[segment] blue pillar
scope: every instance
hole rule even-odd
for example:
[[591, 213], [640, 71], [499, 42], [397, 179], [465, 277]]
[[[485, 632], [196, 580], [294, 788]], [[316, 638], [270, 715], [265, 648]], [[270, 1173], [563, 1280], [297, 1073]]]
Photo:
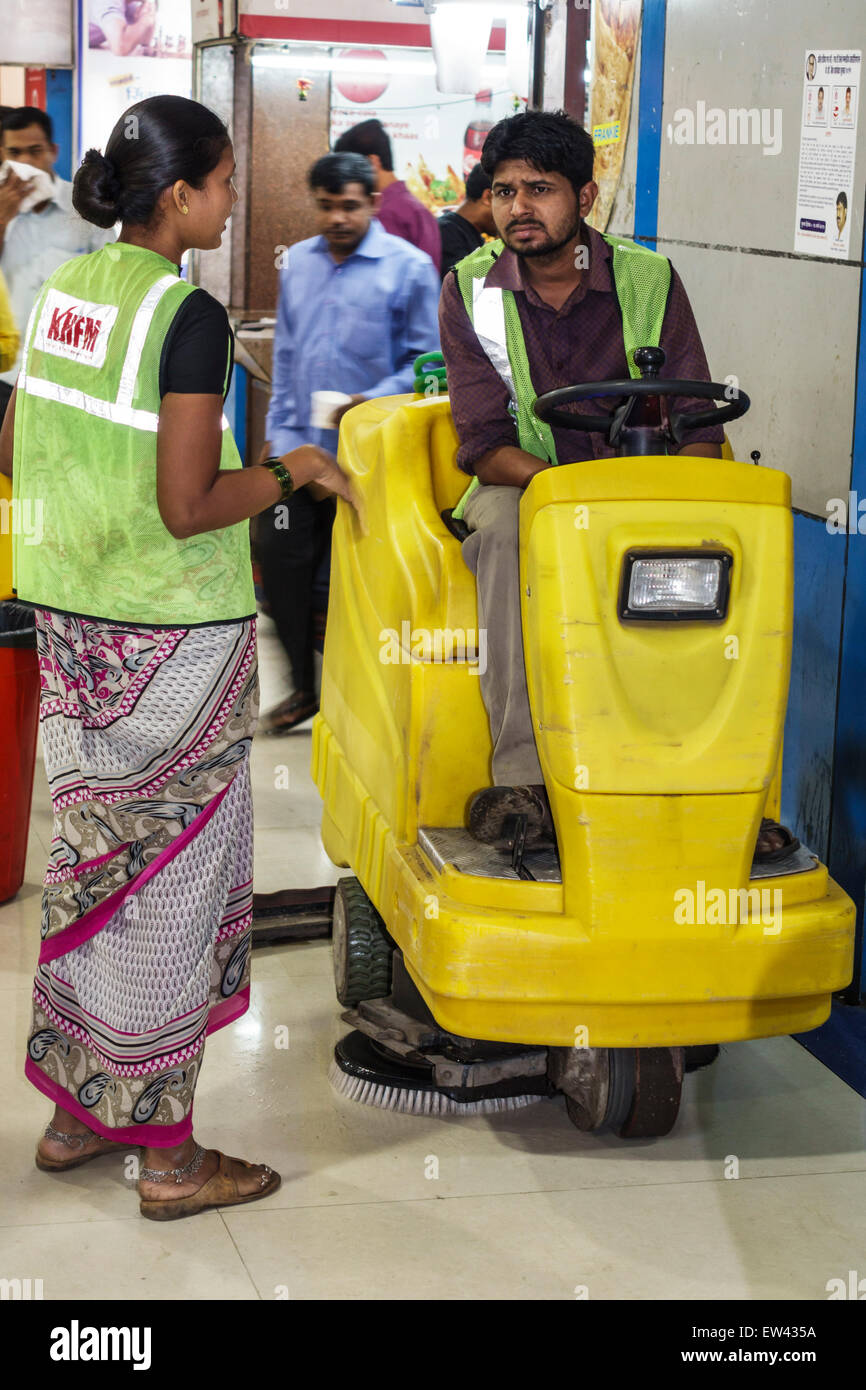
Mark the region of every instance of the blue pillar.
[[57, 174], [66, 181], [71, 179], [74, 165], [73, 138], [73, 72], [68, 69], [47, 69], [46, 74], [46, 110], [53, 123], [55, 141], [59, 147], [59, 155], [55, 166]]
[[[858, 934], [854, 981], [850, 999], [866, 989], [866, 975], [863, 942], [864, 882], [866, 878], [866, 719], [863, 712], [866, 699], [866, 535], [857, 533], [835, 538], [847, 548], [842, 626], [828, 866], [833, 876], [851, 896], [858, 907]], [[866, 314], [866, 278], [861, 273], [852, 465], [849, 527], [858, 525], [857, 499], [866, 499]], [[866, 520], [859, 518], [859, 526], [866, 526]]]
[[666, 0], [644, 0], [641, 33], [641, 65], [638, 114], [639, 118], [635, 204], [635, 241], [655, 243], [658, 227], [658, 208], [666, 22]]

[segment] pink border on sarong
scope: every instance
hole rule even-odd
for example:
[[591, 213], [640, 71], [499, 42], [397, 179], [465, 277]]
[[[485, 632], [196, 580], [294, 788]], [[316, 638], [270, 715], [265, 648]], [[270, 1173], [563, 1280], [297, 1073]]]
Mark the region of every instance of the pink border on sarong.
[[141, 888], [184, 848], [202, 829], [216, 811], [233, 783], [234, 777], [210, 802], [206, 808], [133, 880], [118, 889], [71, 926], [43, 942], [39, 957], [39, 964], [45, 964], [74, 950], [102, 929], [125, 900]]
[[25, 1062], [25, 1077], [38, 1089], [62, 1109], [80, 1119], [94, 1132], [107, 1139], [139, 1146], [164, 1147], [171, 1148], [183, 1143], [192, 1134], [192, 1106], [188, 1115], [175, 1125], [158, 1127], [145, 1125], [111, 1129], [103, 1125], [64, 1088], [43, 1073], [28, 1056]]
[[128, 849], [133, 842], [126, 842], [94, 859], [82, 862], [77, 865], [68, 865], [61, 869], [47, 871], [45, 878], [46, 885], [55, 886], [77, 878], [85, 871], [89, 872], [114, 858], [124, 850]]
[[[185, 1141], [192, 1133], [192, 1105], [189, 1113], [182, 1121], [170, 1126], [141, 1125], [112, 1128], [105, 1126], [68, 1091], [49, 1078], [28, 1055], [25, 1061], [25, 1077], [41, 1092], [63, 1110], [76, 1116], [94, 1132], [107, 1139], [136, 1146], [174, 1147]], [[248, 1009], [250, 1000], [250, 985], [211, 1009], [206, 1030], [208, 1036], [234, 1021]]]

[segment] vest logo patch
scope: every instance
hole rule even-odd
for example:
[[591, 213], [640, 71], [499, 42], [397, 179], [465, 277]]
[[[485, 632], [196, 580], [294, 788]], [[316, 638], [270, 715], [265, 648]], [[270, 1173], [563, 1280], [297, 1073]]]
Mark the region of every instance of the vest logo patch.
[[109, 337], [119, 311], [117, 306], [86, 302], [52, 288], [48, 293], [35, 331], [33, 345], [37, 350], [98, 368], [102, 367], [105, 361]]

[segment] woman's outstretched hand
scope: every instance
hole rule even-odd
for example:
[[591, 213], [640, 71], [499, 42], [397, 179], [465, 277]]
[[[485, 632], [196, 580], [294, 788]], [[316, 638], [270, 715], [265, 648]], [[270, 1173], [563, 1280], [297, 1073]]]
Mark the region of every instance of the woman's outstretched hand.
[[318, 446], [307, 444], [290, 451], [280, 459], [291, 474], [296, 486], [308, 486], [311, 492], [318, 500], [327, 495], [335, 495], [342, 498], [352, 506], [358, 515], [362, 530], [366, 535], [366, 527], [363, 509], [363, 502], [350, 476], [343, 471], [334, 456]]

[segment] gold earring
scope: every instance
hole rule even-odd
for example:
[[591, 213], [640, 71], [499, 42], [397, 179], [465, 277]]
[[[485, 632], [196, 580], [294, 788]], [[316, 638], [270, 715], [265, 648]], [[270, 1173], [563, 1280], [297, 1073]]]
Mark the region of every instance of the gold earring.
[[189, 211], [189, 210], [188, 206], [184, 205], [181, 210], [183, 215], [188, 215]]

